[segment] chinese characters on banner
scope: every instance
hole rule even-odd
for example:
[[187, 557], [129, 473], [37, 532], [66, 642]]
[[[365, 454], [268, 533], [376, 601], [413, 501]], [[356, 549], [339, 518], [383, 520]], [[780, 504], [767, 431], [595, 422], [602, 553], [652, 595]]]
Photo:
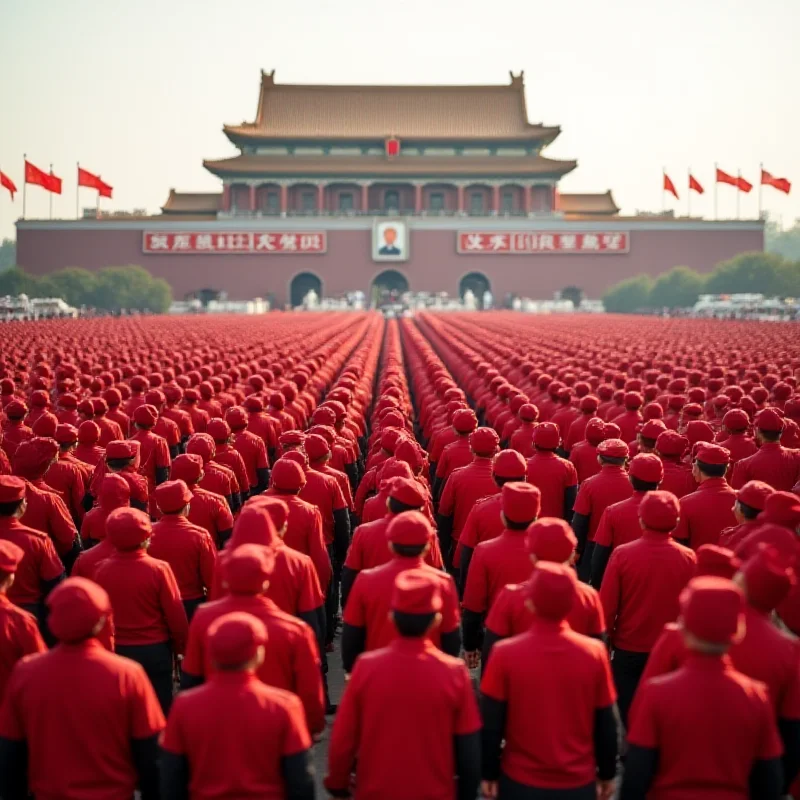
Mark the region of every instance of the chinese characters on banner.
[[196, 254], [262, 254], [325, 253], [327, 246], [326, 232], [163, 232], [145, 231], [143, 235], [143, 253]]
[[566, 253], [578, 254], [595, 253], [628, 253], [630, 246], [630, 234], [626, 232], [483, 232], [457, 232], [457, 252], [464, 254], [521, 254]]

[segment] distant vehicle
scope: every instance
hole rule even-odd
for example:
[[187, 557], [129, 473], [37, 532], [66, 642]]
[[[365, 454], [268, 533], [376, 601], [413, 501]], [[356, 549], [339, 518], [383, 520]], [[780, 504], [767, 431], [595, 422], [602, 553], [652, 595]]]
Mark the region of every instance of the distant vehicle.
[[60, 318], [74, 318], [79, 316], [79, 310], [69, 305], [62, 298], [30, 298], [24, 294], [15, 296], [8, 295], [0, 299], [0, 319], [7, 321], [15, 321]]

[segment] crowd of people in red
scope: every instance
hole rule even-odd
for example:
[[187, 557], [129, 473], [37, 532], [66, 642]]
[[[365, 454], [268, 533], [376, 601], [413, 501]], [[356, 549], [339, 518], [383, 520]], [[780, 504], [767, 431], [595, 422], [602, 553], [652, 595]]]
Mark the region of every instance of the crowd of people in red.
[[[713, 321], [530, 317], [500, 312], [386, 320], [375, 314], [270, 315], [256, 323], [244, 318], [79, 320], [27, 323], [0, 331], [0, 799], [75, 800], [178, 798], [314, 798], [313, 748], [327, 736], [326, 793], [363, 800], [590, 800], [775, 799], [790, 794], [800, 766], [800, 431], [800, 351], [793, 326]], [[328, 661], [339, 657], [347, 680], [341, 698], [329, 696]]]

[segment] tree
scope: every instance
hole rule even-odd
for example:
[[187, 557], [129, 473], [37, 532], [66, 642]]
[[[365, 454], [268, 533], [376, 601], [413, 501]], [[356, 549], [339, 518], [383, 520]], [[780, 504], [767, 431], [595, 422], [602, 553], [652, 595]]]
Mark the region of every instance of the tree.
[[567, 301], [572, 301], [573, 305], [577, 309], [583, 298], [583, 290], [576, 286], [570, 285], [561, 290], [560, 295], [562, 300]]
[[91, 304], [92, 297], [96, 290], [96, 278], [94, 273], [82, 268], [65, 268], [52, 273], [47, 276], [54, 296], [63, 298], [69, 305], [76, 306]]
[[0, 270], [6, 270], [16, 265], [16, 246], [14, 241], [5, 237], [0, 244]]
[[650, 292], [648, 304], [654, 308], [686, 308], [694, 305], [703, 289], [705, 281], [703, 277], [688, 267], [676, 267], [671, 270], [658, 276], [655, 281]]
[[729, 260], [718, 264], [706, 281], [706, 292], [713, 294], [759, 293], [769, 297], [778, 296], [796, 296], [800, 291], [800, 286], [798, 265], [787, 261], [781, 256], [771, 253], [752, 252], [740, 254]]
[[649, 307], [649, 298], [653, 283], [652, 279], [646, 275], [640, 275], [622, 281], [609, 289], [603, 297], [604, 305], [607, 311], [614, 313], [630, 313]]
[[774, 221], [768, 221], [765, 227], [765, 243], [767, 251], [782, 256], [787, 259], [794, 261], [800, 261], [800, 219], [797, 219], [792, 227], [782, 231]]
[[40, 287], [38, 278], [28, 274], [18, 267], [14, 266], [0, 273], [0, 296], [26, 294], [30, 296], [42, 296], [39, 292]]
[[96, 281], [93, 296], [93, 305], [106, 310], [117, 311], [122, 309], [135, 310], [154, 310], [154, 304], [159, 306], [158, 311], [164, 306], [165, 286], [169, 297], [166, 308], [171, 300], [171, 293], [166, 283], [156, 281], [144, 268], [137, 266], [127, 266], [125, 267], [109, 267], [99, 270], [96, 274]]
[[172, 302], [172, 293], [171, 288], [166, 280], [162, 278], [152, 279], [150, 294], [150, 303], [149, 308], [154, 313], [167, 313]]

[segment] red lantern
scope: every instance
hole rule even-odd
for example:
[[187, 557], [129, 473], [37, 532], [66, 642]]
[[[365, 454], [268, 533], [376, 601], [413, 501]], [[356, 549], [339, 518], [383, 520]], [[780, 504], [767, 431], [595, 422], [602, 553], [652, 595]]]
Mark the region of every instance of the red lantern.
[[399, 155], [400, 151], [400, 141], [395, 137], [391, 137], [385, 141], [385, 149], [387, 157], [391, 158]]

